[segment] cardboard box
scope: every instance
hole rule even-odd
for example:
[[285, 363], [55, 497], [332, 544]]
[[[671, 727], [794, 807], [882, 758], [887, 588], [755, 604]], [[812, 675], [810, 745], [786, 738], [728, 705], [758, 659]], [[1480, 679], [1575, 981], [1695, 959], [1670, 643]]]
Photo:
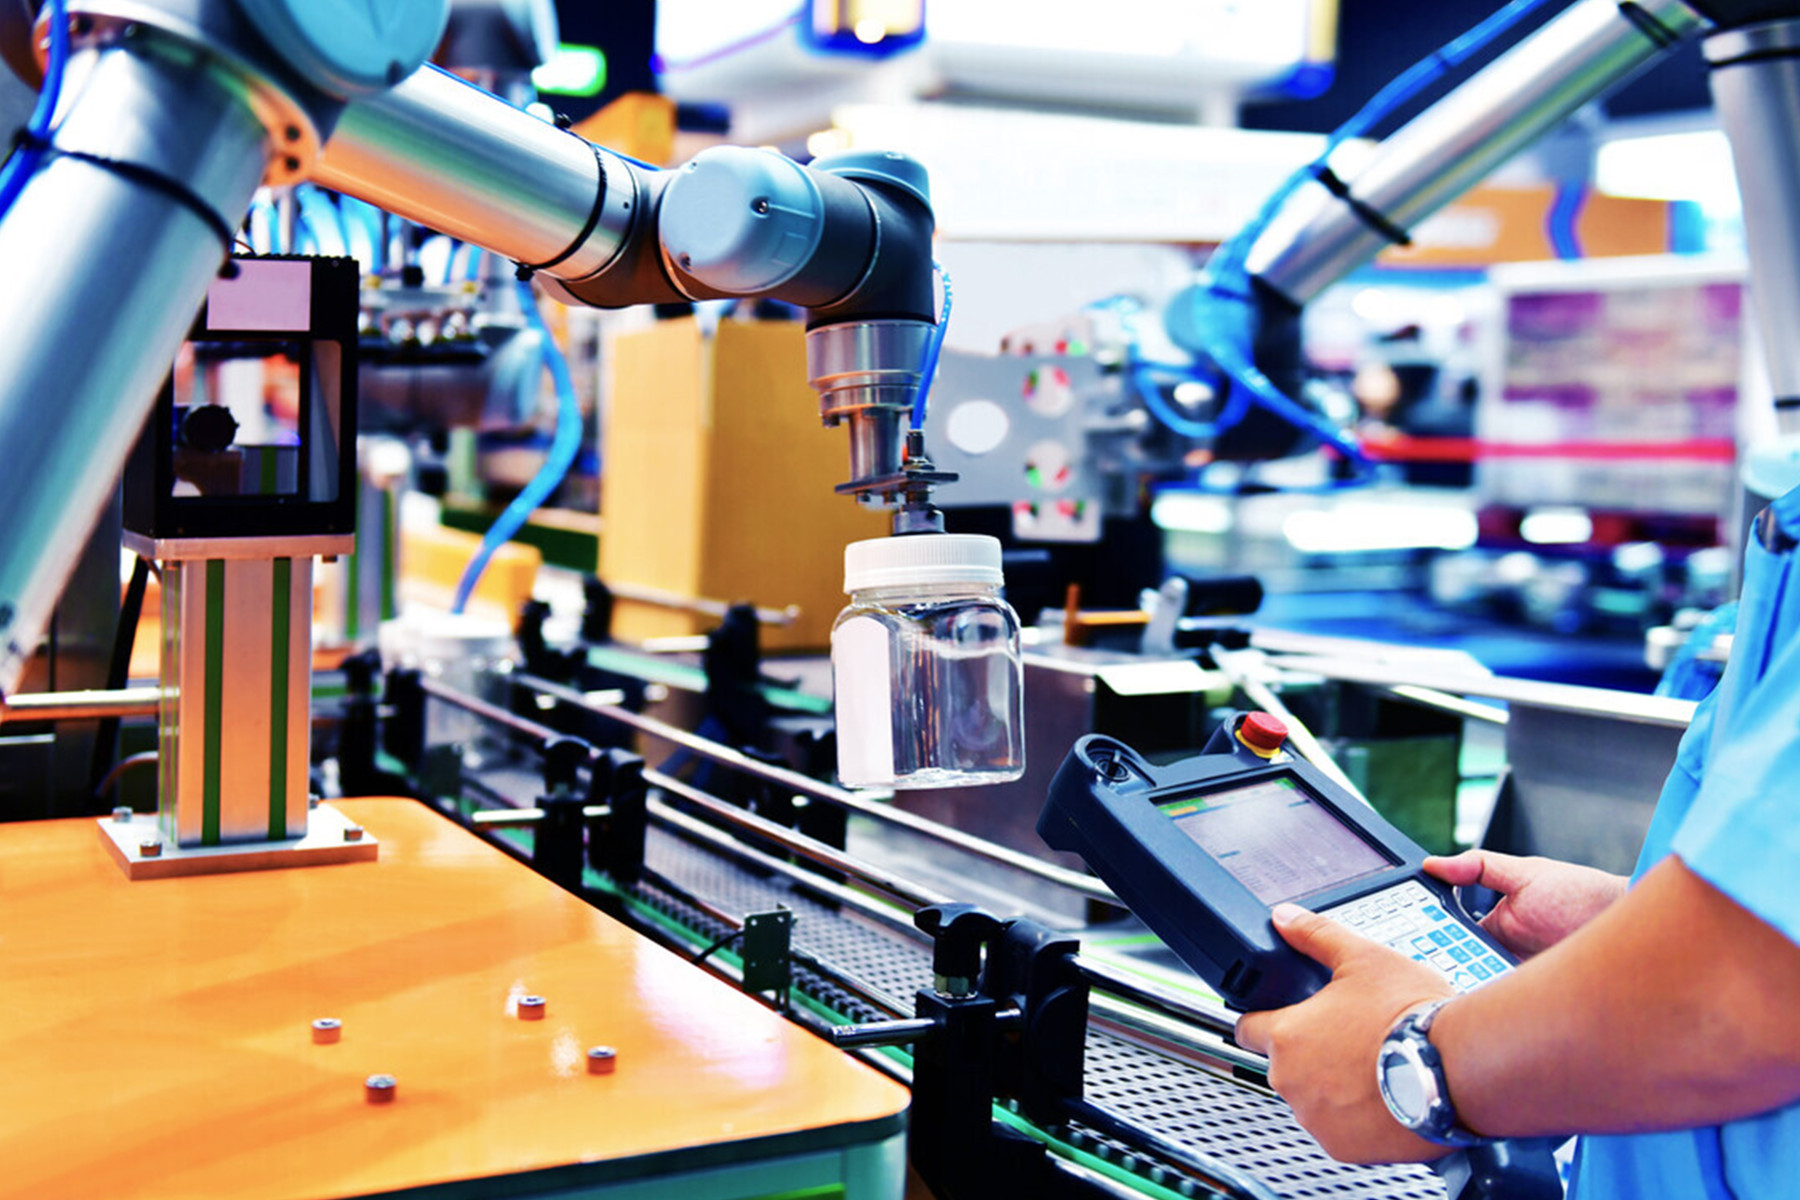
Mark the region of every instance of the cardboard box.
[[[821, 427], [817, 396], [807, 384], [803, 326], [787, 322], [723, 322], [709, 340], [689, 317], [617, 337], [612, 352], [613, 387], [603, 440], [601, 578], [698, 598], [802, 610], [793, 626], [763, 628], [762, 645], [771, 650], [814, 650], [828, 646], [831, 624], [847, 600], [842, 591], [842, 554], [847, 542], [885, 535], [889, 520], [832, 491], [849, 472], [844, 433]], [[700, 633], [716, 625], [716, 618], [620, 599], [615, 611], [614, 633], [626, 640]]]

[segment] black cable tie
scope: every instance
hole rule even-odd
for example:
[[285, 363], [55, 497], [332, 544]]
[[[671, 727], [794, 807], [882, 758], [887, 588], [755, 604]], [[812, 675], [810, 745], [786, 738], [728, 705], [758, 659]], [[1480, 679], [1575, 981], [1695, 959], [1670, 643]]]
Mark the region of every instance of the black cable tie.
[[520, 282], [528, 282], [532, 279], [536, 272], [536, 268], [530, 266], [522, 263], [515, 263], [515, 279]]
[[599, 147], [589, 144], [596, 161], [599, 183], [593, 204], [585, 222], [575, 239], [561, 253], [550, 259], [533, 265], [520, 264], [521, 267], [533, 271], [545, 271], [566, 261], [582, 248], [598, 224], [602, 214], [607, 187], [605, 164]]
[[1393, 223], [1385, 215], [1352, 194], [1348, 185], [1328, 166], [1322, 164], [1314, 167], [1313, 174], [1319, 183], [1332, 195], [1341, 201], [1367, 226], [1395, 245], [1408, 246], [1412, 244], [1409, 232]]
[[65, 158], [87, 164], [109, 172], [131, 183], [146, 187], [175, 201], [202, 220], [218, 239], [225, 254], [230, 256], [236, 240], [235, 227], [221, 216], [217, 210], [183, 182], [148, 167], [85, 152], [61, 148], [27, 130], [22, 130], [14, 137], [15, 145], [32, 147], [46, 152], [49, 156]]
[[1683, 40], [1680, 35], [1632, 0], [1620, 0], [1617, 6], [1621, 15], [1636, 27], [1660, 49], [1668, 49]]

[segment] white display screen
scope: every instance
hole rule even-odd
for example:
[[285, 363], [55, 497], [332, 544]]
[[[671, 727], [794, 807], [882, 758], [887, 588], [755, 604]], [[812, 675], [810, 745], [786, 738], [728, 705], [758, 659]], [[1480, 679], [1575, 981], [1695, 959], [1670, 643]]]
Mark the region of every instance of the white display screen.
[[1392, 862], [1311, 795], [1290, 775], [1265, 779], [1243, 787], [1208, 793], [1163, 804], [1158, 807], [1188, 836], [1263, 903], [1271, 906], [1380, 872]]

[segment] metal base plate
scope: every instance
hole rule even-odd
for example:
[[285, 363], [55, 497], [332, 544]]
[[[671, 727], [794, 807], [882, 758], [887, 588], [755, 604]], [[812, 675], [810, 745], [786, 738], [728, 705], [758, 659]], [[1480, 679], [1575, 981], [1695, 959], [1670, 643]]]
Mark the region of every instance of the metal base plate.
[[[347, 840], [346, 833], [361, 827], [327, 803], [309, 809], [307, 833], [301, 838], [185, 848], [163, 840], [156, 814], [134, 814], [128, 822], [109, 817], [98, 820], [101, 842], [132, 881], [376, 860], [380, 843], [365, 830], [357, 840]], [[156, 842], [161, 849], [147, 857], [142, 848], [146, 842]]]

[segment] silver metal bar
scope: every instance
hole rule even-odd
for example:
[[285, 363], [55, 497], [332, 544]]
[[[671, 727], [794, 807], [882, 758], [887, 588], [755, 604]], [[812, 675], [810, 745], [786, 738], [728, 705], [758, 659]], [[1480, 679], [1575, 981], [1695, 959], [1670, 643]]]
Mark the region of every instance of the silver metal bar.
[[[0, 509], [7, 521], [7, 552], [0, 557], [0, 696], [16, 688], [77, 558], [69, 548], [81, 546], [114, 493], [120, 472], [226, 249], [204, 219], [172, 196], [65, 153], [47, 158], [0, 224], [0, 258], [8, 278], [0, 297], [0, 443], [7, 455], [0, 477]], [[70, 62], [56, 139], [59, 148], [135, 165], [181, 181], [229, 224], [244, 213], [266, 166], [265, 131], [241, 85], [225, 77], [208, 57], [148, 52], [149, 34], [144, 53], [128, 48], [81, 51]]]
[[[688, 596], [662, 589], [637, 584], [607, 581], [606, 586], [617, 598], [715, 617], [724, 617], [731, 606], [725, 601], [701, 597]], [[773, 626], [790, 626], [799, 618], [802, 610], [796, 604], [779, 609], [758, 606], [754, 609], [758, 623]]]
[[1730, 143], [1740, 193], [1757, 320], [1781, 433], [1800, 434], [1800, 324], [1800, 137], [1800, 21], [1789, 19], [1715, 33], [1704, 40], [1714, 106]]
[[632, 169], [623, 160], [436, 67], [426, 66], [385, 92], [350, 103], [310, 172], [314, 182], [363, 199], [389, 212], [527, 264], [548, 263], [580, 243], [573, 254], [545, 270], [560, 279], [580, 279], [600, 271], [617, 255], [632, 218], [636, 191]]
[[49, 721], [58, 722], [110, 718], [153, 717], [158, 713], [159, 690], [147, 688], [22, 694], [8, 697], [0, 705], [0, 723], [11, 721]]
[[713, 826], [682, 813], [661, 801], [651, 800], [648, 807], [651, 816], [665, 826], [678, 830], [687, 838], [704, 843], [714, 849], [755, 863], [759, 868], [782, 874], [805, 889], [811, 890], [888, 928], [916, 940], [928, 943], [931, 939], [900, 912], [844, 885], [760, 852]]
[[877, 1047], [909, 1044], [932, 1033], [936, 1028], [936, 1022], [926, 1018], [909, 1018], [862, 1025], [838, 1025], [831, 1028], [830, 1039], [838, 1048], [846, 1049], [869, 1046]]
[[[951, 898], [888, 874], [875, 866], [796, 831], [774, 823], [655, 770], [644, 771], [646, 782], [690, 801], [710, 813], [813, 860], [860, 879], [906, 903], [921, 906], [948, 902]], [[546, 741], [562, 736], [548, 727], [515, 714], [428, 677], [422, 678], [421, 689], [427, 694], [512, 729]]]
[[1038, 859], [898, 809], [862, 797], [788, 769], [759, 762], [732, 749], [659, 720], [617, 706], [597, 704], [578, 691], [525, 673], [511, 676], [515, 683], [606, 717], [740, 771], [781, 785], [801, 795], [830, 802], [857, 814], [934, 839], [982, 859], [1019, 870], [1090, 897], [1115, 904], [1120, 902], [1106, 886], [1089, 876]]
[[[1697, 30], [1701, 19], [1678, 0], [1640, 0], [1635, 10], [1668, 31], [1661, 42], [1623, 12], [1616, 0], [1580, 0], [1385, 140], [1348, 185], [1353, 198], [1399, 228], [1408, 230], [1458, 196], [1560, 121], [1661, 55], [1669, 41]], [[1360, 214], [1315, 181], [1298, 192], [1252, 247], [1245, 263], [1249, 271], [1301, 306], [1391, 243]]]
[[1472, 719], [1500, 725], [1506, 725], [1510, 719], [1507, 711], [1493, 706], [1469, 701], [1438, 689], [1412, 685], [1398, 685], [1387, 689], [1390, 693], [1402, 699]]
[[760, 817], [670, 776], [649, 768], [643, 773], [646, 782], [690, 802], [717, 817], [835, 870], [842, 871], [908, 904], [920, 907], [949, 903], [953, 898], [887, 872], [871, 863], [793, 830]]
[[1242, 1081], [1241, 1071], [1267, 1076], [1268, 1060], [1180, 1020], [1132, 1006], [1107, 996], [1090, 995], [1090, 1012], [1095, 1023], [1106, 1031], [1133, 1041], [1154, 1043], [1155, 1048], [1174, 1051], [1200, 1065]]
[[1230, 1035], [1235, 1028], [1237, 1016], [1222, 1004], [1161, 987], [1151, 982], [1125, 974], [1108, 964], [1089, 955], [1077, 954], [1074, 958], [1075, 969], [1094, 987], [1136, 1004], [1153, 1008], [1165, 1014], [1215, 1032]]
[[[529, 827], [541, 822], [545, 816], [545, 809], [534, 807], [480, 809], [469, 814], [470, 823], [480, 828], [518, 828]], [[610, 813], [610, 807], [602, 805], [583, 806], [582, 814], [585, 819], [604, 817]]]
[[1459, 677], [1431, 673], [1406, 664], [1305, 655], [1271, 657], [1271, 664], [1285, 670], [1385, 688], [1412, 685], [1468, 696], [1476, 696], [1557, 711], [1619, 719], [1682, 729], [1691, 721], [1696, 702], [1587, 687], [1482, 675]]

